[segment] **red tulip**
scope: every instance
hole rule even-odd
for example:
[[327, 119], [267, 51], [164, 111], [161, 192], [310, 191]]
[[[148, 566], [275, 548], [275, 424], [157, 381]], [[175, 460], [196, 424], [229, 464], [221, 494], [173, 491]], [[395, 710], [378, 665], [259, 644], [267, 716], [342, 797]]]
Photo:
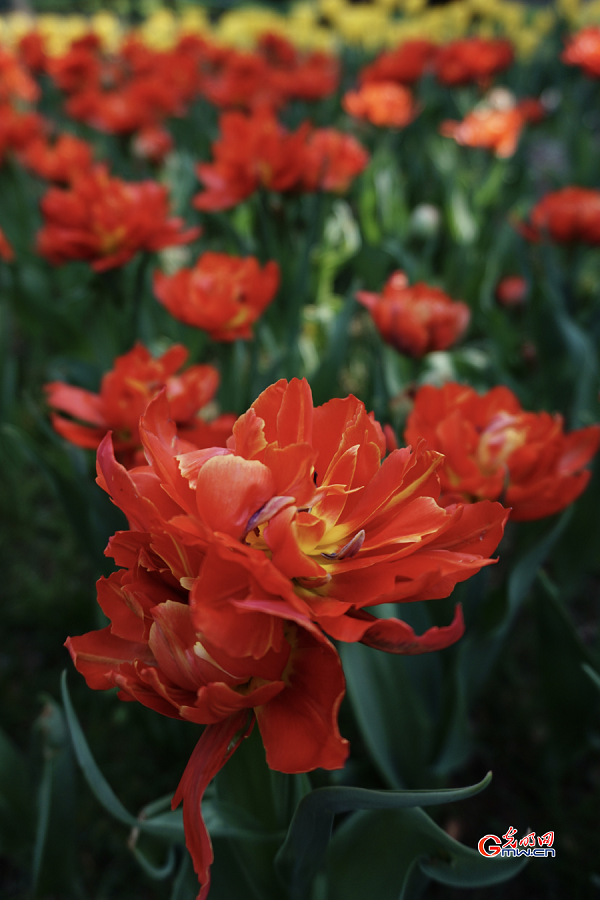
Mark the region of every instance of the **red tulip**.
[[270, 768], [290, 773], [343, 767], [349, 749], [336, 724], [345, 684], [339, 659], [326, 634], [345, 641], [358, 641], [394, 653], [420, 653], [446, 646], [460, 637], [463, 626], [459, 607], [451, 626], [432, 628], [419, 638], [402, 620], [374, 618], [366, 608], [383, 603], [448, 596], [454, 585], [492, 562], [489, 558], [501, 537], [507, 513], [500, 505], [487, 502], [444, 509], [437, 504], [439, 455], [420, 444], [413, 450], [395, 450], [382, 462], [386, 442], [380, 427], [355, 397], [333, 400], [314, 410], [308, 383], [295, 380], [271, 385], [236, 423], [228, 447], [197, 450], [178, 438], [164, 393], [151, 402], [139, 425], [148, 465], [127, 471], [115, 461], [108, 436], [98, 450], [98, 481], [128, 517], [130, 530], [114, 535], [107, 551], [122, 570], [98, 582], [98, 600], [112, 625], [67, 642], [76, 666], [93, 689], [119, 687], [121, 699], [134, 699], [165, 715], [207, 725], [174, 797], [175, 805], [183, 799], [186, 839], [205, 898], [213, 852], [201, 815], [200, 801], [206, 785], [257, 720]]
[[211, 424], [198, 420], [197, 413], [213, 399], [219, 384], [219, 374], [211, 365], [193, 365], [180, 374], [176, 375], [189, 354], [183, 345], [174, 345], [159, 358], [154, 358], [143, 345], [137, 344], [132, 350], [116, 359], [113, 369], [104, 375], [99, 394], [60, 382], [52, 382], [45, 386], [48, 404], [60, 413], [53, 413], [52, 423], [56, 431], [72, 443], [85, 448], [96, 449], [109, 431], [113, 432], [113, 444], [118, 459], [128, 467], [144, 463], [139, 430], [139, 420], [151, 399], [165, 386], [170, 403], [172, 415], [181, 435], [198, 446], [224, 446], [234, 424], [230, 417], [225, 416]]
[[279, 269], [277, 263], [270, 261], [261, 269], [255, 257], [239, 258], [219, 253], [207, 252], [200, 257], [192, 269], [183, 269], [169, 277], [157, 271], [154, 280], [154, 290], [158, 299], [175, 318], [189, 325], [206, 330], [214, 340], [223, 341], [252, 338], [251, 326], [257, 320], [274, 298], [279, 285]]
[[512, 275], [501, 279], [496, 288], [496, 299], [501, 306], [508, 307], [519, 307], [526, 301], [529, 290], [529, 286], [527, 280], [520, 276]]
[[96, 272], [125, 264], [138, 252], [143, 250], [153, 252], [171, 246], [190, 242], [200, 234], [199, 227], [182, 230], [183, 222], [180, 218], [169, 218], [167, 192], [165, 187], [153, 181], [130, 183], [110, 176], [105, 166], [96, 166], [88, 172], [75, 175], [69, 189], [51, 188], [42, 199], [41, 207], [45, 222], [37, 238], [38, 252], [53, 264], [58, 265], [71, 260], [80, 259], [88, 261]]
[[445, 454], [440, 471], [443, 502], [501, 499], [504, 505], [512, 508], [511, 518], [520, 521], [537, 519], [551, 515], [565, 508], [582, 493], [590, 478], [590, 472], [584, 469], [600, 446], [600, 425], [595, 425], [565, 434], [561, 415], [525, 412], [514, 394], [506, 387], [497, 387], [480, 396], [473, 388], [448, 382], [442, 389], [424, 385], [417, 393], [414, 408], [408, 419], [404, 437], [409, 444], [425, 438], [431, 448]]
[[419, 111], [409, 89], [393, 82], [376, 81], [364, 84], [359, 90], [346, 93], [342, 99], [342, 105], [346, 112], [355, 117], [365, 119], [377, 126], [402, 128], [412, 122]]
[[600, 78], [600, 26], [590, 26], [582, 29], [568, 39], [567, 45], [561, 56], [561, 60], [567, 64], [580, 66], [588, 77]]
[[85, 173], [91, 168], [93, 152], [91, 145], [85, 141], [70, 134], [60, 134], [53, 144], [45, 138], [40, 137], [34, 140], [28, 145], [20, 156], [21, 163], [40, 177], [52, 182], [61, 183], [68, 183], [78, 174]]
[[402, 44], [394, 50], [384, 52], [371, 63], [363, 68], [359, 74], [359, 80], [361, 84], [381, 82], [393, 82], [410, 85], [417, 81], [433, 64], [438, 51], [437, 45], [425, 40], [411, 40]]
[[[522, 130], [527, 121], [539, 121], [544, 114], [543, 105], [531, 97], [517, 103], [512, 95], [502, 89], [496, 89], [502, 93], [491, 92], [490, 100], [477, 107], [460, 122], [449, 120], [443, 121], [439, 129], [442, 135], [453, 138], [460, 145], [483, 148], [494, 152], [497, 157], [504, 158], [512, 156], [516, 151]], [[495, 103], [496, 98], [501, 102]]]
[[467, 329], [470, 319], [470, 310], [464, 303], [451, 300], [443, 291], [422, 282], [410, 286], [404, 272], [396, 271], [387, 281], [381, 295], [360, 290], [356, 295], [359, 302], [369, 310], [377, 327], [385, 341], [395, 347], [399, 352], [416, 357], [421, 357], [428, 352], [444, 350], [456, 343]]
[[513, 48], [510, 42], [504, 39], [488, 39], [471, 37], [454, 41], [440, 48], [434, 60], [434, 68], [437, 79], [443, 84], [453, 86], [476, 82], [482, 86], [487, 85], [493, 76], [511, 65], [514, 58]]
[[530, 240], [536, 241], [546, 236], [559, 243], [578, 241], [594, 244], [600, 243], [600, 191], [571, 186], [545, 195], [533, 208], [530, 213], [530, 224], [519, 225], [519, 231]]
[[332, 128], [315, 129], [308, 137], [306, 144], [304, 169], [301, 188], [308, 191], [320, 190], [328, 192], [343, 193], [348, 190], [352, 182], [366, 167], [369, 161], [369, 154], [354, 137]]

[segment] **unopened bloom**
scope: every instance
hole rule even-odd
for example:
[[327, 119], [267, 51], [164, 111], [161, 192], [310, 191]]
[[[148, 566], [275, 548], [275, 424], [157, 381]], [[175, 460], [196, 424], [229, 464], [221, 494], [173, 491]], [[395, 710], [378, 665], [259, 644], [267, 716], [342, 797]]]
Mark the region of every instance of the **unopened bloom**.
[[494, 75], [510, 66], [515, 58], [511, 43], [504, 39], [487, 39], [476, 37], [471, 37], [454, 41], [440, 48], [434, 60], [434, 68], [437, 79], [443, 84], [451, 86], [476, 82], [482, 86], [486, 86]]
[[526, 299], [529, 291], [529, 286], [527, 281], [522, 276], [514, 275], [503, 277], [498, 284], [495, 292], [497, 301], [501, 306], [508, 307], [517, 307], [522, 306]]
[[572, 65], [580, 66], [587, 75], [593, 78], [600, 78], [600, 26], [590, 26], [582, 29], [568, 39], [567, 45], [561, 56], [561, 60], [565, 63]]
[[467, 329], [470, 319], [470, 308], [462, 302], [454, 301], [440, 289], [420, 282], [410, 286], [406, 275], [401, 271], [396, 271], [388, 279], [381, 295], [360, 290], [356, 295], [359, 302], [369, 310], [377, 327], [385, 341], [395, 347], [399, 352], [419, 358], [428, 352], [444, 350], [456, 343]]
[[10, 262], [14, 260], [14, 251], [3, 230], [0, 227], [0, 257], [6, 262]]
[[412, 122], [418, 112], [418, 108], [415, 103], [411, 91], [407, 88], [394, 82], [377, 81], [365, 83], [358, 91], [347, 92], [342, 99], [342, 105], [346, 112], [355, 117], [365, 119], [378, 126], [402, 128]]
[[446, 646], [461, 636], [463, 625], [459, 609], [451, 626], [430, 629], [419, 638], [401, 619], [378, 619], [365, 608], [382, 603], [447, 596], [455, 585], [485, 566], [501, 537], [507, 513], [500, 505], [487, 502], [444, 509], [437, 504], [439, 455], [423, 446], [393, 451], [386, 457], [383, 431], [356, 398], [336, 399], [314, 409], [308, 383], [280, 381], [266, 390], [237, 421], [227, 448], [196, 450], [178, 438], [164, 394], [151, 402], [139, 426], [148, 465], [127, 472], [115, 460], [107, 437], [98, 450], [98, 481], [128, 517], [129, 530], [115, 534], [107, 549], [121, 570], [98, 582], [98, 601], [111, 622], [107, 628], [67, 640], [74, 662], [92, 689], [119, 688], [121, 698], [135, 701], [171, 717], [206, 725], [173, 800], [176, 805], [183, 799], [186, 842], [206, 898], [213, 849], [201, 816], [201, 800], [206, 786], [257, 720], [270, 768], [290, 773], [343, 767], [349, 746], [339, 733], [337, 718], [345, 687], [340, 660], [327, 635], [397, 653], [418, 653]]
[[447, 383], [441, 389], [426, 385], [417, 391], [414, 408], [408, 419], [404, 437], [409, 443], [424, 437], [429, 447], [445, 454], [440, 471], [443, 503], [486, 499], [501, 500], [504, 505], [512, 508], [511, 518], [520, 521], [537, 519], [551, 515], [565, 508], [583, 492], [591, 475], [585, 468], [600, 446], [600, 425], [595, 425], [565, 434], [562, 416], [524, 411], [515, 395], [506, 387], [497, 387], [482, 395], [466, 385]]
[[432, 66], [438, 51], [437, 45], [427, 40], [409, 40], [393, 50], [386, 51], [381, 54], [371, 63], [363, 68], [359, 74], [359, 79], [362, 84], [377, 82], [393, 82], [410, 85], [416, 81]]
[[103, 376], [99, 394], [60, 382], [52, 382], [45, 386], [48, 405], [53, 408], [52, 423], [56, 431], [73, 444], [95, 450], [109, 431], [113, 432], [113, 445], [117, 458], [128, 467], [144, 463], [139, 432], [139, 420], [151, 399], [165, 387], [170, 402], [171, 414], [180, 434], [195, 444], [200, 436], [212, 446], [224, 441], [230, 435], [232, 422], [227, 416], [227, 421], [208, 424], [198, 418], [198, 413], [213, 399], [219, 384], [219, 373], [211, 365], [194, 365], [177, 375], [187, 358], [189, 351], [182, 345], [174, 345], [157, 359], [139, 342], [133, 349], [115, 360], [113, 368]]
[[461, 121], [445, 120], [440, 127], [440, 134], [453, 138], [457, 143], [466, 146], [483, 148], [491, 151], [501, 158], [510, 157], [515, 153], [523, 127], [529, 121], [538, 121], [545, 115], [542, 104], [530, 97], [518, 103], [510, 92], [498, 89], [489, 95], [488, 99], [478, 106]]
[[279, 285], [279, 266], [271, 260], [262, 268], [255, 257], [240, 258], [221, 253], [208, 252], [200, 256], [194, 268], [182, 269], [170, 276], [157, 272], [154, 279], [154, 291], [158, 299], [175, 318], [189, 325], [206, 330], [214, 340], [225, 341], [252, 338], [251, 326], [261, 315], [274, 298]]
[[50, 262], [57, 265], [76, 259], [88, 260], [95, 271], [102, 271], [126, 263], [139, 251], [155, 251], [194, 240], [201, 231], [197, 228], [183, 229], [183, 220], [169, 216], [167, 188], [153, 181], [132, 183], [110, 176], [106, 166], [97, 166], [87, 172], [76, 175], [68, 189], [51, 188], [42, 199], [41, 208], [45, 223], [37, 238], [38, 252]]
[[144, 159], [156, 164], [162, 163], [165, 158], [172, 150], [174, 146], [173, 138], [167, 129], [160, 125], [151, 125], [139, 130], [134, 136], [132, 142], [132, 150], [134, 155], [140, 159]]
[[533, 207], [529, 215], [529, 224], [522, 224], [518, 230], [530, 240], [536, 241], [546, 236], [557, 242], [563, 243], [577, 241], [593, 244], [600, 244], [600, 191], [591, 189], [570, 186], [547, 194]]
[[91, 145], [85, 141], [73, 135], [65, 133], [58, 136], [55, 142], [50, 142], [46, 137], [40, 137], [30, 142], [20, 156], [20, 160], [24, 166], [42, 178], [52, 182], [61, 183], [69, 183], [75, 175], [86, 172], [91, 168], [93, 153]]

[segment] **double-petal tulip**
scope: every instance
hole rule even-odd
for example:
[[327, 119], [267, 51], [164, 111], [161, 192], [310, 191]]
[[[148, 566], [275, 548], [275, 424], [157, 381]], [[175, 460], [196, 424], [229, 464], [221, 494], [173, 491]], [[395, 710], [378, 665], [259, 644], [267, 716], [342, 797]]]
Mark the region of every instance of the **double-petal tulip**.
[[296, 132], [290, 133], [283, 128], [269, 109], [262, 108], [250, 115], [237, 112], [224, 113], [219, 120], [221, 136], [212, 146], [214, 162], [201, 164], [197, 166], [198, 177], [204, 185], [204, 190], [194, 198], [193, 205], [202, 211], [219, 211], [235, 206], [261, 187], [280, 192], [292, 190], [299, 184], [304, 170], [304, 149], [308, 126], [303, 124]]
[[49, 406], [58, 411], [52, 414], [52, 423], [56, 431], [72, 443], [85, 448], [96, 449], [108, 431], [112, 431], [114, 449], [118, 459], [129, 467], [144, 461], [139, 430], [139, 420], [151, 399], [165, 387], [171, 406], [171, 413], [181, 435], [197, 446], [223, 445], [231, 433], [232, 417], [225, 414], [209, 424], [198, 417], [198, 413], [213, 399], [219, 384], [218, 371], [209, 365], [194, 365], [180, 374], [176, 374], [186, 361], [188, 352], [183, 345], [174, 345], [160, 357], [156, 358], [141, 344], [137, 344], [132, 350], [116, 359], [113, 369], [103, 376], [99, 394], [60, 382], [52, 382], [45, 386]]
[[304, 157], [304, 170], [301, 185], [302, 189], [308, 191], [318, 190], [337, 193], [345, 193], [353, 181], [367, 166], [370, 155], [354, 137], [332, 128], [323, 128], [312, 131], [306, 141]]
[[143, 250], [153, 252], [170, 246], [188, 243], [199, 235], [200, 228], [183, 229], [182, 219], [169, 216], [168, 194], [165, 187], [151, 180], [132, 183], [110, 176], [106, 166], [97, 166], [87, 172], [75, 175], [69, 189], [51, 188], [42, 199], [41, 208], [45, 223], [37, 238], [38, 252], [53, 264], [58, 265], [75, 259], [87, 260], [95, 271], [102, 271], [126, 263], [138, 252]]
[[393, 451], [384, 461], [385, 441], [382, 430], [356, 398], [336, 399], [314, 409], [308, 383], [295, 380], [271, 385], [236, 423], [227, 447], [198, 450], [178, 438], [164, 393], [151, 402], [139, 425], [148, 465], [127, 471], [115, 461], [108, 436], [98, 450], [99, 482], [127, 516], [131, 530], [115, 534], [107, 551], [122, 570], [98, 582], [98, 600], [112, 625], [67, 642], [76, 665], [92, 689], [119, 687], [122, 699], [133, 699], [166, 715], [206, 725], [173, 801], [183, 800], [186, 838], [202, 888], [200, 898], [207, 895], [212, 848], [199, 810], [204, 789], [257, 719], [270, 767], [288, 773], [343, 767], [349, 747], [338, 731], [337, 716], [345, 687], [339, 657], [325, 634], [346, 641], [358, 641], [395, 653], [419, 653], [449, 645], [461, 635], [463, 627], [459, 608], [451, 626], [431, 629], [419, 638], [402, 620], [374, 618], [365, 608], [382, 603], [447, 596], [456, 584], [485, 566], [501, 537], [507, 513], [500, 505], [487, 502], [444, 509], [437, 504], [439, 455], [423, 446]]
[[461, 85], [475, 82], [484, 87], [488, 85], [493, 75], [509, 67], [513, 63], [514, 55], [511, 43], [504, 39], [487, 39], [476, 37], [471, 37], [454, 41], [440, 48], [434, 59], [434, 68], [437, 79], [443, 84], [450, 86]]
[[518, 102], [510, 92], [500, 88], [491, 92], [488, 98], [461, 121], [445, 120], [440, 127], [440, 134], [452, 138], [460, 145], [483, 148], [494, 152], [497, 157], [504, 158], [512, 156], [516, 151], [522, 130], [528, 121], [539, 121], [545, 113], [541, 103], [530, 97]]
[[497, 387], [482, 395], [467, 386], [447, 382], [441, 389], [426, 385], [418, 391], [405, 431], [405, 440], [426, 439], [430, 447], [445, 455], [440, 471], [443, 503], [484, 499], [497, 500], [512, 508], [511, 517], [518, 521], [534, 520], [551, 515], [565, 508], [584, 491], [591, 473], [584, 469], [600, 446], [600, 425], [595, 425], [565, 434], [562, 417], [545, 412], [533, 413], [524, 411], [515, 395], [506, 387]]
[[429, 352], [445, 350], [457, 342], [467, 329], [470, 319], [470, 308], [462, 302], [454, 301], [440, 289], [420, 282], [410, 286], [404, 272], [396, 271], [390, 277], [384, 287], [381, 295], [360, 290], [356, 295], [359, 302], [368, 309], [383, 339], [402, 353], [418, 358]]
[[518, 230], [529, 240], [536, 241], [546, 236], [557, 242], [564, 243], [578, 241], [593, 244], [600, 244], [600, 191], [591, 189], [570, 186], [545, 195], [532, 209], [529, 216], [530, 224], [521, 224]]
[[347, 92], [342, 99], [342, 105], [346, 112], [357, 118], [365, 119], [375, 125], [379, 126], [401, 128], [412, 122], [418, 112], [418, 108], [414, 102], [411, 91], [407, 88], [394, 82], [377, 81], [364, 83], [359, 90]]
[[279, 285], [279, 266], [271, 260], [262, 268], [255, 257], [239, 258], [220, 253], [208, 252], [200, 257], [193, 268], [181, 270], [170, 276], [157, 272], [154, 279], [154, 291], [158, 299], [175, 318], [189, 325], [206, 330], [214, 340], [229, 341], [252, 338], [252, 325], [261, 315], [274, 298]]

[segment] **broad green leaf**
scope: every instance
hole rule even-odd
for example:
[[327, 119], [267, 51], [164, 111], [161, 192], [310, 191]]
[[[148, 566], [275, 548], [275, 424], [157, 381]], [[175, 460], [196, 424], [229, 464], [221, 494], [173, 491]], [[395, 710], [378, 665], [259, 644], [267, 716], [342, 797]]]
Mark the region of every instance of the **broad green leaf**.
[[514, 876], [524, 867], [525, 859], [496, 860], [483, 857], [476, 850], [466, 847], [453, 839], [429, 818], [421, 808], [357, 813], [342, 823], [332, 839], [327, 860], [327, 873], [329, 881], [329, 900], [363, 900], [366, 896], [380, 900], [412, 900], [420, 895], [418, 891], [422, 885], [419, 873], [444, 884], [460, 887], [480, 887], [500, 883]]
[[488, 785], [492, 777], [490, 772], [480, 783], [466, 788], [410, 791], [377, 791], [354, 787], [328, 787], [315, 790], [303, 798], [297, 807], [285, 840], [276, 857], [276, 865], [280, 874], [288, 885], [291, 897], [300, 900], [306, 893], [324, 858], [330, 838], [335, 815], [355, 810], [394, 809], [445, 804], [474, 796]]

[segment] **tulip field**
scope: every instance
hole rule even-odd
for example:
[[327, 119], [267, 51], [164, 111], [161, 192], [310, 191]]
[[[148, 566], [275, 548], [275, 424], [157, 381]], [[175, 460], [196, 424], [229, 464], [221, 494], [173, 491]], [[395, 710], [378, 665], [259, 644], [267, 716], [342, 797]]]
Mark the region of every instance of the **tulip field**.
[[5, 900], [473, 900], [574, 900], [600, 897], [600, 185], [600, 2], [530, 5], [500, 0], [460, 0], [430, 7], [424, 0], [317, 0], [284, 6], [152, 7], [76, 15], [14, 12], [0, 17], [0, 536], [2, 635], [0, 653], [0, 899]]

